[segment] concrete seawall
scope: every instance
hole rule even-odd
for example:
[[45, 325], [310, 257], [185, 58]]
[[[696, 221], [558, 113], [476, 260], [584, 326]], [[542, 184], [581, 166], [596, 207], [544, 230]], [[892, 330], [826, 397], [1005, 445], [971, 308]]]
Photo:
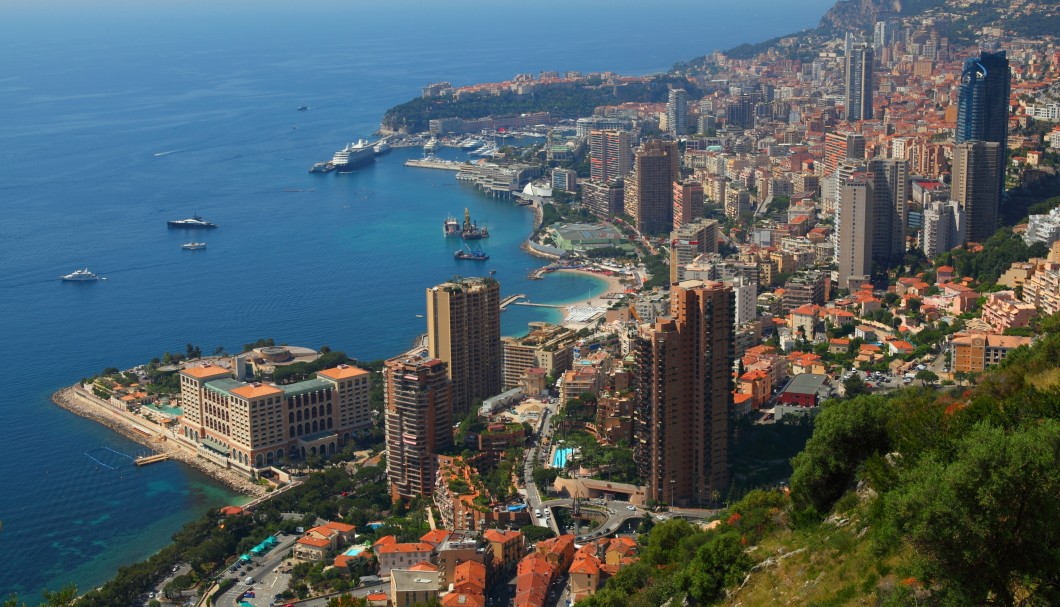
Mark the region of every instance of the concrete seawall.
[[163, 453], [204, 473], [233, 490], [252, 497], [264, 496], [267, 492], [264, 487], [253, 482], [240, 473], [220, 467], [197, 456], [190, 448], [182, 446], [177, 439], [170, 437], [168, 432], [157, 427], [153, 427], [145, 420], [139, 420], [130, 414], [120, 412], [89, 392], [78, 386], [71, 386], [60, 390], [52, 395], [52, 401], [59, 406], [77, 415], [94, 421], [158, 453]]

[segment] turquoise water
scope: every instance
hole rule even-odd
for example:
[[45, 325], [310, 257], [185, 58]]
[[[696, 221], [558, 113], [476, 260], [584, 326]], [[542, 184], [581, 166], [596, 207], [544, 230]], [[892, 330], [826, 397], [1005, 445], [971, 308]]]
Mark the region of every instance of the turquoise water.
[[365, 546], [356, 545], [358, 546], [352, 546], [345, 551], [342, 555], [351, 556], [357, 556], [361, 554], [365, 551]]
[[[0, 597], [15, 591], [27, 596], [71, 581], [84, 590], [105, 582], [119, 567], [156, 552], [188, 520], [240, 498], [174, 460], [139, 469], [108, 469], [84, 454], [102, 447], [137, 455], [142, 447], [50, 404], [51, 392], [111, 365], [124, 369], [193, 343], [206, 352], [235, 349], [262, 336], [315, 348], [325, 344], [366, 361], [397, 354], [424, 330], [424, 289], [454, 276], [496, 271], [504, 293], [527, 293], [534, 302], [566, 302], [603, 291], [603, 282], [579, 276], [554, 275], [537, 282], [524, 278], [539, 263], [517, 249], [533, 221], [529, 212], [459, 184], [448, 172], [404, 168], [401, 161], [420, 152], [399, 149], [353, 175], [310, 176], [305, 170], [352, 139], [370, 136], [385, 108], [415, 96], [424, 83], [445, 79], [461, 84], [547, 69], [613, 70], [640, 74], [665, 69], [675, 60], [810, 25], [832, 0], [677, 3], [687, 19], [672, 19], [673, 11], [644, 11], [629, 4], [539, 2], [533, 15], [522, 5], [464, 0], [427, 6], [402, 0], [365, 7], [361, 3], [159, 2], [40, 3], [10, 0], [0, 21], [0, 104], [5, 110], [0, 139], [0, 323], [8, 363], [0, 405], [7, 440], [0, 497]], [[475, 267], [452, 260], [453, 244], [440, 237], [439, 222], [465, 208], [490, 228], [489, 262]], [[502, 316], [505, 334], [522, 332], [529, 320], [557, 319], [560, 311], [514, 306]], [[197, 213], [222, 226], [206, 235], [166, 230], [165, 221]], [[85, 265], [108, 279], [94, 284], [62, 283], [55, 278]], [[193, 238], [208, 242], [208, 250], [188, 255], [179, 245]], [[542, 20], [553, 10], [564, 18]]]
[[566, 466], [569, 458], [575, 450], [571, 448], [557, 449], [553, 457], [552, 467], [557, 468], [562, 468]]

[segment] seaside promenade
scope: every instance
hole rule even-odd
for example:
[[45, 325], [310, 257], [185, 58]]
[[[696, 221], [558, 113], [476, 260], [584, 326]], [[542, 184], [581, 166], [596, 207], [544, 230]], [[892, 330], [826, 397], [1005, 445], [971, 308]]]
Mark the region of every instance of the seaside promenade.
[[60, 390], [53, 395], [52, 401], [59, 406], [77, 415], [93, 420], [158, 453], [167, 455], [199, 470], [237, 492], [259, 499], [271, 494], [262, 486], [234, 471], [222, 468], [198, 456], [193, 449], [179, 441], [172, 432], [137, 415], [121, 411], [77, 384]]

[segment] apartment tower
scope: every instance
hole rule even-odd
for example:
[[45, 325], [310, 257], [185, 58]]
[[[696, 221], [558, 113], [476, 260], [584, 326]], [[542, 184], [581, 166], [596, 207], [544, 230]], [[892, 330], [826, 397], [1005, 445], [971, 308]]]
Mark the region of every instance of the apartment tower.
[[670, 89], [668, 96], [668, 100], [666, 108], [668, 129], [671, 135], [678, 137], [688, 134], [688, 93], [683, 89]]
[[634, 458], [647, 487], [647, 499], [683, 506], [697, 506], [715, 503], [723, 497], [729, 481], [728, 452], [734, 334], [734, 296], [730, 286], [718, 282], [685, 281], [671, 286], [671, 315], [640, 326], [634, 346], [636, 387], [634, 433]]
[[846, 43], [846, 80], [845, 104], [846, 118], [849, 122], [873, 119], [873, 73], [874, 51], [870, 45], [862, 41], [852, 41], [849, 34]]
[[838, 267], [838, 286], [852, 291], [870, 279], [873, 245], [873, 213], [874, 209], [872, 188], [868, 181], [861, 173], [854, 178], [850, 179], [840, 185], [836, 209], [835, 256]]
[[673, 226], [673, 184], [679, 176], [679, 162], [677, 142], [654, 139], [646, 142], [638, 148], [634, 164], [634, 168], [626, 182], [625, 211], [633, 220], [636, 228], [641, 234], [653, 235], [668, 232]]
[[694, 181], [681, 182], [676, 180], [673, 184], [673, 229], [678, 229], [682, 226], [691, 222], [694, 218], [703, 216], [704, 190], [702, 184]]
[[907, 217], [907, 204], [910, 194], [909, 162], [904, 160], [877, 158], [867, 162], [868, 177], [871, 181], [873, 210], [871, 227], [872, 233], [872, 260], [884, 264], [905, 254], [905, 233]]
[[391, 484], [392, 497], [408, 499], [431, 495], [434, 489], [437, 470], [437, 454], [452, 446], [452, 385], [446, 373], [446, 364], [436, 358], [402, 357], [386, 360], [384, 367], [385, 433], [388, 478]]
[[966, 223], [965, 237], [966, 241], [983, 243], [997, 230], [1002, 179], [1004, 170], [1002, 165], [1005, 151], [1001, 147], [1000, 143], [975, 140], [962, 142], [954, 146], [951, 197], [965, 209]]
[[625, 177], [632, 170], [633, 158], [630, 132], [617, 130], [595, 130], [590, 132], [589, 139], [590, 176], [592, 180], [605, 183]]
[[494, 396], [502, 392], [502, 360], [500, 342], [500, 306], [499, 283], [491, 278], [460, 278], [427, 289], [428, 355], [446, 363], [452, 386], [453, 414], [460, 420], [471, 410], [473, 402]]

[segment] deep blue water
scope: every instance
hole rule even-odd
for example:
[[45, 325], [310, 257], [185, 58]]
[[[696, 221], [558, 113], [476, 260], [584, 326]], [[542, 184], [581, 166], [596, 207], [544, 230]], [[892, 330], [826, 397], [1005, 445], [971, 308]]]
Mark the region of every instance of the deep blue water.
[[[176, 462], [114, 472], [97, 465], [83, 453], [103, 447], [136, 454], [141, 447], [49, 403], [52, 391], [108, 366], [128, 367], [193, 342], [207, 352], [264, 337], [315, 348], [325, 344], [366, 361], [399, 353], [423, 330], [424, 289], [452, 277], [496, 270], [504, 293], [527, 293], [536, 301], [570, 301], [602, 287], [590, 278], [553, 275], [541, 281], [526, 281], [528, 270], [541, 264], [517, 249], [531, 225], [530, 212], [457, 183], [450, 172], [405, 168], [401, 161], [420, 152], [400, 149], [352, 175], [313, 176], [305, 169], [353, 138], [369, 136], [387, 107], [417, 95], [423, 83], [447, 79], [459, 85], [548, 69], [611, 70], [636, 74], [663, 70], [674, 61], [812, 25], [829, 0], [751, 0], [734, 7], [714, 0], [638, 9], [633, 3], [436, 3], [398, 2], [366, 9], [358, 3], [252, 3], [234, 0], [223, 8], [125, 2], [9, 4], [0, 25], [0, 322], [4, 376], [0, 410], [6, 442], [0, 498], [0, 596], [73, 582], [83, 589], [99, 585], [123, 564], [142, 559], [165, 544], [181, 523], [237, 497]], [[454, 262], [455, 243], [440, 238], [440, 221], [466, 208], [490, 228], [489, 263]], [[190, 234], [167, 230], [164, 221], [194, 213], [221, 225], [215, 232]], [[513, 306], [504, 316], [504, 332], [515, 334], [547, 311]], [[91, 284], [62, 283], [55, 278], [85, 265], [109, 280]], [[208, 241], [207, 251], [183, 252], [178, 245], [194, 238]]]

